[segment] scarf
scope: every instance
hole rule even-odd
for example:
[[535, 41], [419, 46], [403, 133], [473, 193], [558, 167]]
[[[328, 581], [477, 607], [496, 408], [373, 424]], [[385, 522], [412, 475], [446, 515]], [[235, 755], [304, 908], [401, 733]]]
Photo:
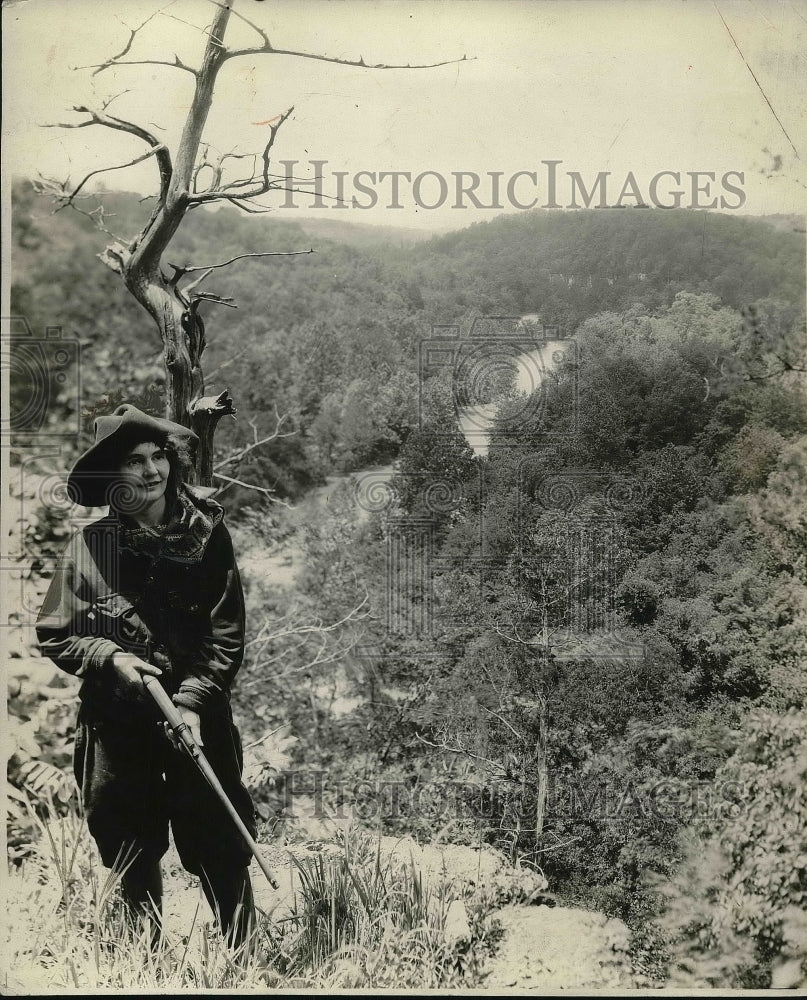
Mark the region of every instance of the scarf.
[[215, 501], [195, 495], [186, 484], [181, 483], [165, 523], [153, 526], [141, 526], [131, 518], [118, 514], [120, 547], [154, 558], [166, 558], [183, 563], [195, 563], [201, 561], [214, 528], [224, 517], [223, 508]]

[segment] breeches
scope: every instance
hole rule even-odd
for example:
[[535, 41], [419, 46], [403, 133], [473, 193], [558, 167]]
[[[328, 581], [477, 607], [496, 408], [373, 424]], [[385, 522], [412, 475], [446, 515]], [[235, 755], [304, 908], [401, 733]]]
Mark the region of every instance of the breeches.
[[[160, 724], [152, 721], [103, 720], [93, 717], [83, 705], [79, 712], [73, 766], [90, 832], [97, 843], [104, 866], [112, 867], [138, 854], [145, 860], [158, 861], [167, 850], [169, 823], [183, 867], [193, 874], [248, 866], [252, 856], [226, 811], [187, 753], [174, 749]], [[240, 738], [227, 706], [225, 711], [201, 716], [202, 749], [231, 801], [254, 837], [255, 831], [254, 810], [249, 793], [240, 779], [243, 763]]]

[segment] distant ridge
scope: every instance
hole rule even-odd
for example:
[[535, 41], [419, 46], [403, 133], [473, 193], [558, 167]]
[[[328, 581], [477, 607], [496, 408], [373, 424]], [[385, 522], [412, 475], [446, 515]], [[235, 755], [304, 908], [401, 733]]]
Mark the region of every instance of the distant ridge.
[[804, 233], [807, 229], [807, 215], [789, 214], [770, 214], [755, 217], [779, 230], [786, 231], [792, 231]]
[[[538, 209], [520, 213], [504, 213], [482, 219], [465, 220], [463, 225], [442, 227], [426, 230], [413, 227], [401, 227], [393, 225], [379, 225], [329, 217], [296, 217], [294, 212], [278, 212], [273, 220], [296, 224], [307, 234], [316, 238], [327, 239], [358, 248], [364, 248], [382, 245], [401, 246], [424, 242], [466, 229], [480, 222], [492, 222], [502, 219], [515, 220], [525, 216], [551, 216], [559, 213]], [[789, 214], [771, 214], [767, 215], [740, 215], [739, 218], [761, 221], [780, 231], [806, 232], [807, 228], [807, 215]], [[561, 214], [586, 214], [581, 211], [571, 212]], [[630, 206], [622, 206], [626, 211], [630, 212]]]
[[415, 228], [352, 222], [340, 219], [320, 217], [297, 217], [293, 211], [282, 213], [278, 212], [277, 219], [286, 222], [294, 222], [307, 234], [312, 237], [330, 240], [358, 248], [365, 248], [382, 245], [402, 246], [425, 241], [450, 231], [449, 227], [439, 230], [423, 230]]

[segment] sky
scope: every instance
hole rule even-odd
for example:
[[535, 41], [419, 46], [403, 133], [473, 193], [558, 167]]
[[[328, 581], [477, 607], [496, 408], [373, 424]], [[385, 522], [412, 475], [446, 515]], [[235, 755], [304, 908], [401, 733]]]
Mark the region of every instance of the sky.
[[[286, 206], [277, 211], [288, 218], [311, 214], [365, 223], [436, 229], [457, 228], [524, 206], [581, 207], [584, 195], [604, 172], [592, 204], [674, 203], [756, 215], [807, 212], [807, 0], [237, 0], [234, 9], [267, 31], [274, 46], [368, 62], [429, 63], [468, 58], [436, 69], [371, 70], [279, 55], [245, 56], [229, 62], [220, 74], [205, 137], [217, 151], [258, 152], [267, 138], [267, 122], [293, 105], [295, 110], [275, 141], [275, 161], [297, 161], [296, 174], [307, 179], [319, 171], [326, 196], [342, 194], [347, 201], [325, 200], [314, 208], [311, 195], [285, 196]], [[121, 51], [130, 30], [154, 15], [139, 32], [126, 59], [174, 59], [198, 64], [214, 7], [207, 0], [12, 0], [3, 4], [4, 173], [34, 176], [37, 172], [75, 183], [92, 169], [125, 163], [145, 148], [139, 140], [100, 127], [66, 130], [41, 126], [86, 118], [70, 109], [77, 103], [96, 107], [117, 94], [109, 112], [141, 124], [172, 145], [177, 139], [191, 97], [192, 77], [178, 69], [151, 65], [116, 67], [93, 75], [91, 68]], [[147, 193], [154, 191], [156, 170], [153, 160], [99, 176], [107, 186]], [[260, 43], [257, 32], [235, 16], [231, 18], [225, 42], [234, 48]], [[460, 171], [480, 176], [474, 199], [466, 192], [456, 193]], [[397, 201], [383, 171], [408, 172], [400, 177]], [[555, 200], [549, 199], [550, 169], [555, 171]], [[264, 200], [268, 205], [283, 206], [284, 196]]]

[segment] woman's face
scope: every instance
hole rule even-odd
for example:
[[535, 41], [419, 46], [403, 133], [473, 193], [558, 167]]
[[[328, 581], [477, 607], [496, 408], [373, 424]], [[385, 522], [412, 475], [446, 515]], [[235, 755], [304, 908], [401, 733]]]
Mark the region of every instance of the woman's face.
[[131, 490], [131, 499], [127, 496], [127, 510], [132, 513], [145, 510], [163, 498], [170, 472], [169, 460], [163, 447], [153, 442], [146, 442], [133, 447], [125, 456], [119, 468], [120, 480], [127, 489], [127, 495]]

